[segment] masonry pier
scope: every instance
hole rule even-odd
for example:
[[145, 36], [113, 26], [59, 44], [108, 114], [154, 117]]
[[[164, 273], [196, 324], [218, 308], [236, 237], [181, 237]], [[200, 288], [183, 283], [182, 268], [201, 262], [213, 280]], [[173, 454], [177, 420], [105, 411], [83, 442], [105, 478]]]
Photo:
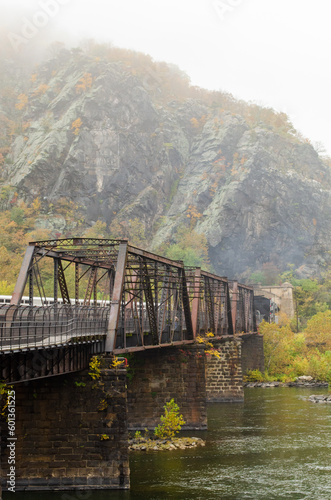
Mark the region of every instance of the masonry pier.
[[[103, 369], [98, 379], [94, 380], [86, 372], [64, 375], [22, 383], [14, 385], [16, 400], [15, 458], [16, 490], [48, 490], [99, 489], [129, 489], [129, 470], [126, 389], [126, 370], [115, 370]], [[2, 468], [3, 486], [6, 490], [5, 478], [8, 471], [7, 424], [2, 420], [1, 464]]]

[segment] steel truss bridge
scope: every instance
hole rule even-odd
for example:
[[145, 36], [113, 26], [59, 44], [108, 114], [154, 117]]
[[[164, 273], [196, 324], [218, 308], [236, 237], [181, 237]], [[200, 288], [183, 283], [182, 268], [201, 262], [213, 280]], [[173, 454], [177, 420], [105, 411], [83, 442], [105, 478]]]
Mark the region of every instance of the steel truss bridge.
[[[197, 336], [211, 331], [216, 338], [234, 334], [256, 332], [256, 326], [253, 303], [253, 289], [207, 272], [197, 268], [187, 268], [179, 261], [174, 261], [132, 246], [125, 240], [117, 240], [90, 238], [70, 238], [66, 239], [33, 242], [28, 246], [10, 304], [0, 304], [0, 378], [10, 383], [75, 371], [86, 368], [92, 354], [105, 353], [118, 354], [195, 342]], [[49, 304], [45, 290], [53, 290], [53, 303]], [[28, 304], [22, 305], [22, 295], [28, 295]]]

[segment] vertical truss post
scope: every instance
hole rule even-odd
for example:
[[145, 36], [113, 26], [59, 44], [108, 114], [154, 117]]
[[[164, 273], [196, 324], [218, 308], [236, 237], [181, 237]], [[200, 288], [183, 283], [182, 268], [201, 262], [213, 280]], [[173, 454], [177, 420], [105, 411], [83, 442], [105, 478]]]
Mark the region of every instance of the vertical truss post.
[[32, 267], [29, 271], [29, 305], [32, 306], [33, 304], [34, 288], [33, 286], [34, 282], [33, 277], [34, 275]]
[[201, 268], [196, 268], [195, 270], [193, 288], [192, 311], [192, 320], [193, 338], [195, 339], [197, 335], [199, 332], [197, 331], [198, 327], [198, 312], [199, 308], [200, 290], [200, 288]]
[[236, 332], [237, 326], [237, 316], [238, 304], [239, 294], [238, 287], [238, 283], [237, 281], [233, 281], [232, 295], [231, 308], [232, 321], [233, 329], [233, 333], [238, 333]]
[[[154, 307], [156, 323], [157, 326], [156, 327], [158, 331], [158, 318], [159, 312], [158, 293], [158, 264], [159, 263], [155, 262], [154, 267]], [[158, 341], [159, 339], [159, 330], [158, 332]]]
[[54, 303], [57, 304], [58, 300], [58, 263], [59, 263], [57, 258], [54, 258], [54, 286], [53, 293]]
[[210, 282], [210, 278], [206, 277], [205, 278], [204, 282], [205, 284], [205, 291], [206, 303], [209, 319], [209, 325], [211, 332], [215, 334], [215, 330], [214, 309], [214, 298], [211, 287]]
[[34, 245], [29, 245], [26, 251], [21, 268], [19, 274], [11, 300], [11, 304], [17, 305], [20, 304], [24, 291], [25, 286], [27, 281], [29, 272], [33, 259], [35, 247]]
[[115, 349], [116, 345], [116, 333], [117, 331], [119, 318], [121, 301], [123, 289], [127, 259], [128, 245], [127, 243], [121, 243], [119, 246], [114, 284], [112, 296], [111, 301], [111, 306], [105, 348], [105, 352], [111, 352]]
[[252, 289], [252, 306], [251, 304], [252, 310], [252, 324], [253, 332], [257, 332], [257, 325], [255, 309], [254, 302], [254, 293]]
[[221, 311], [221, 289], [222, 285], [221, 282], [215, 282], [214, 280], [214, 285], [215, 297], [214, 301], [215, 307], [214, 313], [215, 327], [215, 336], [218, 336], [219, 332], [220, 323]]
[[94, 305], [96, 308], [97, 304], [97, 279], [98, 269], [99, 268], [95, 267], [95, 276], [93, 286], [93, 291]]
[[166, 311], [168, 302], [168, 298], [170, 294], [170, 289], [169, 291], [170, 283], [170, 279], [171, 273], [170, 268], [167, 264], [165, 267], [165, 272], [161, 286], [161, 293], [160, 304], [158, 308], [159, 312], [158, 317], [158, 323], [159, 343], [162, 343], [162, 336], [164, 328], [164, 324], [166, 319]]
[[152, 335], [154, 345], [158, 345], [158, 338], [157, 321], [153, 301], [153, 296], [147, 263], [145, 261], [142, 266], [142, 278], [143, 286], [145, 294], [146, 307], [150, 326], [150, 332]]
[[189, 297], [188, 287], [186, 277], [185, 270], [184, 268], [180, 271], [182, 271], [182, 299], [184, 311], [185, 323], [186, 325], [187, 339], [192, 340], [195, 338], [195, 333], [193, 329], [192, 321], [192, 317], [190, 308]]
[[79, 303], [79, 262], [75, 262], [75, 304], [78, 305]]

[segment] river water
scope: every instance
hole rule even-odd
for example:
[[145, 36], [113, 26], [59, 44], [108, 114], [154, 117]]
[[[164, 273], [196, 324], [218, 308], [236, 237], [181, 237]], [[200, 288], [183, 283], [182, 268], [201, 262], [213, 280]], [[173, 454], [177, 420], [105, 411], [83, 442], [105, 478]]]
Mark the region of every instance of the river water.
[[5, 493], [3, 499], [30, 500], [159, 500], [167, 499], [182, 500], [281, 500], [331, 500], [331, 404], [315, 404], [307, 401], [309, 394], [327, 393], [327, 389], [272, 388], [245, 388], [245, 403], [212, 403], [208, 409], [208, 432], [195, 433], [206, 440], [206, 446], [202, 448], [164, 452], [135, 452], [130, 455], [131, 479], [131, 491], [47, 493]]

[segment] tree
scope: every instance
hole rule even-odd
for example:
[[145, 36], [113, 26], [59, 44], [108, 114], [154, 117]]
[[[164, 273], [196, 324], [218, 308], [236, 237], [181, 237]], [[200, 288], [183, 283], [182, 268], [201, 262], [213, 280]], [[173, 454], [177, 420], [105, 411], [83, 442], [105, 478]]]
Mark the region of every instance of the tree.
[[318, 347], [319, 350], [323, 352], [331, 349], [331, 310], [326, 310], [328, 311], [320, 312], [315, 315], [307, 322], [307, 326], [304, 333], [308, 342]]
[[181, 225], [177, 231], [174, 238], [175, 239], [175, 243], [169, 246], [164, 252], [167, 257], [174, 260], [182, 260], [186, 266], [202, 267], [207, 271], [210, 267], [208, 252], [208, 244], [206, 236], [202, 233], [198, 233], [194, 230]]
[[161, 422], [155, 429], [154, 432], [155, 436], [162, 439], [167, 438], [171, 438], [175, 436], [179, 432], [181, 428], [185, 423], [183, 416], [179, 412], [179, 408], [172, 397], [172, 399], [164, 405], [164, 415], [160, 416]]

